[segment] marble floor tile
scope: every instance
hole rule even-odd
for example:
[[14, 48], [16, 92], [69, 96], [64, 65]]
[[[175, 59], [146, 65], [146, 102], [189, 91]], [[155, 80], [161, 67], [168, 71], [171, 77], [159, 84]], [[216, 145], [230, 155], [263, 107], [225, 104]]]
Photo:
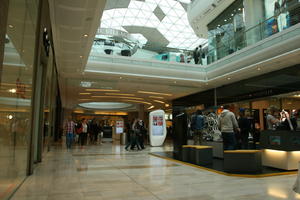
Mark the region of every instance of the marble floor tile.
[[278, 200], [276, 199], [300, 200], [300, 196], [292, 191], [292, 187], [296, 179], [296, 175], [290, 175], [261, 178], [246, 178], [225, 176], [204, 170], [180, 164], [149, 155], [149, 152], [168, 150], [173, 149], [169, 145], [166, 148], [148, 147], [143, 151], [136, 151], [128, 152], [124, 150], [124, 146], [114, 145], [108, 143], [99, 145], [87, 146], [83, 149], [75, 148], [68, 152], [64, 147], [54, 146], [45, 156], [42, 163], [38, 165], [32, 176], [28, 177], [24, 183], [13, 196], [11, 200]]

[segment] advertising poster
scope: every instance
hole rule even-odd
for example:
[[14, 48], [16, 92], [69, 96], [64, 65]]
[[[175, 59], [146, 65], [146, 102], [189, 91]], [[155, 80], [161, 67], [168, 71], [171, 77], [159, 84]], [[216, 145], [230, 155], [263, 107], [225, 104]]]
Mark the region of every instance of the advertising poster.
[[116, 122], [116, 134], [120, 134], [124, 132], [123, 128], [124, 130], [124, 122], [121, 120], [117, 121]]
[[162, 136], [163, 134], [163, 116], [161, 115], [153, 115], [153, 120], [152, 124], [153, 122], [152, 126], [153, 130], [153, 135], [158, 136]]

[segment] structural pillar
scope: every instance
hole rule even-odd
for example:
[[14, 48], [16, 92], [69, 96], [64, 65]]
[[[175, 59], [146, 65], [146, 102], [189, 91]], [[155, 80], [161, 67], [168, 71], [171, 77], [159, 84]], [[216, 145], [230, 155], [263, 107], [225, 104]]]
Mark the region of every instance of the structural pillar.
[[[244, 0], [244, 6], [245, 22], [245, 26], [246, 30], [253, 27], [261, 22], [262, 22], [265, 17], [264, 5], [264, 1], [260, 0]], [[260, 26], [248, 31], [246, 34], [247, 45], [249, 45], [253, 44], [262, 39], [262, 34]]]
[[145, 114], [144, 109], [144, 104], [139, 104], [138, 107], [138, 118], [144, 121], [145, 123], [145, 115], [144, 112]]

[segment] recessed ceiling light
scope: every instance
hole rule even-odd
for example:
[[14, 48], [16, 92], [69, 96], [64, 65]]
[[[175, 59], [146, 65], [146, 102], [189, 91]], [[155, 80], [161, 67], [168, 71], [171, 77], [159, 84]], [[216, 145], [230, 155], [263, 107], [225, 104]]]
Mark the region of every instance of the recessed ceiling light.
[[83, 56], [78, 56], [81, 58], [83, 58]]
[[14, 89], [10, 89], [9, 92], [12, 93], [16, 93], [16, 89], [12, 88]]
[[165, 102], [158, 100], [153, 100], [153, 101], [158, 103], [165, 104]]
[[172, 94], [164, 93], [153, 92], [147, 91], [138, 91], [138, 93], [149, 94], [159, 95], [168, 96], [172, 96]]
[[120, 90], [106, 89], [86, 89], [86, 91], [95, 92], [120, 92]]
[[156, 96], [149, 96], [149, 98], [155, 98], [160, 99], [164, 99], [164, 97]]
[[153, 104], [152, 106], [148, 107], [147, 109], [149, 110], [154, 108]]
[[229, 77], [226, 79], [230, 80], [232, 78]]
[[259, 66], [257, 69], [258, 71], [262, 69], [260, 68]]
[[120, 93], [104, 93], [107, 95], [114, 95], [127, 96], [134, 96], [134, 94], [130, 94]]
[[170, 105], [169, 104], [165, 104], [165, 107], [169, 107]]
[[87, 37], [88, 37], [88, 34], [85, 34], [82, 36]]

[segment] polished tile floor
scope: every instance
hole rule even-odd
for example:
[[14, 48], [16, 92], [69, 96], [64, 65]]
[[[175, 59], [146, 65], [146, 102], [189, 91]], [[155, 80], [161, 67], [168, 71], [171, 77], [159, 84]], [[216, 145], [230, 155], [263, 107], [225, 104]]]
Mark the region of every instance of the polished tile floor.
[[81, 149], [76, 147], [70, 151], [60, 147], [53, 147], [49, 153], [45, 154], [43, 162], [35, 169], [34, 175], [30, 176], [11, 199], [16, 200], [259, 200], [300, 199], [300, 195], [298, 195], [291, 190], [296, 178], [296, 175], [289, 175], [264, 178], [248, 178], [230, 177], [183, 165], [156, 157], [149, 155], [148, 152], [153, 152], [166, 150], [170, 151], [171, 147], [166, 147], [162, 148], [158, 147], [148, 148], [143, 151], [132, 151], [128, 152], [124, 150], [124, 146], [108, 144], [91, 146]]

